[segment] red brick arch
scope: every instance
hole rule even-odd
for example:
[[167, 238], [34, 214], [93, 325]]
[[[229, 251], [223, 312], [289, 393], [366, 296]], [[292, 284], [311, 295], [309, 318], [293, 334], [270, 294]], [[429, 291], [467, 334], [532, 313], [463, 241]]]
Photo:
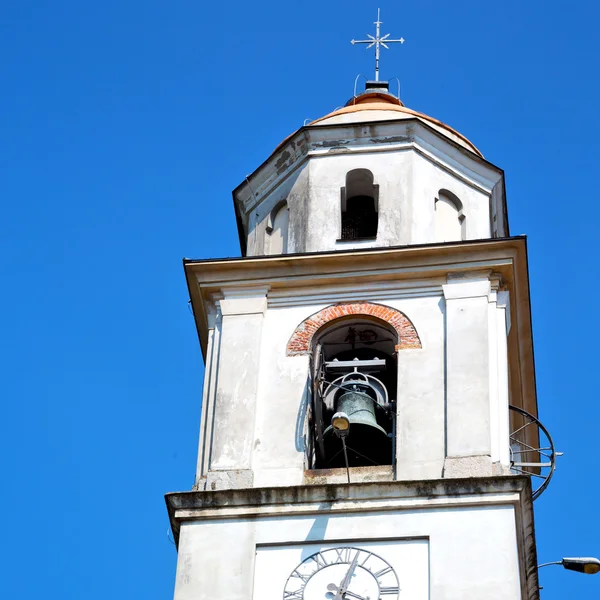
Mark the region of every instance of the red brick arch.
[[327, 307], [305, 319], [296, 329], [287, 344], [286, 355], [291, 356], [309, 354], [314, 334], [322, 327], [333, 320], [351, 315], [375, 317], [391, 325], [397, 331], [399, 342], [396, 346], [396, 350], [411, 349], [420, 349], [422, 345], [416, 330], [411, 322], [402, 312], [387, 306], [365, 302], [357, 302], [355, 303], [340, 303]]

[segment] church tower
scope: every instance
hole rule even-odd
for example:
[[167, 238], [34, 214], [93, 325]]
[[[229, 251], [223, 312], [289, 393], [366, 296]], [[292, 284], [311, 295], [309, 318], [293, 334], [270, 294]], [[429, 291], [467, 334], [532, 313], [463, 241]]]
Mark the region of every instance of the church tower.
[[[503, 170], [488, 162], [473, 143], [444, 123], [408, 108], [377, 77], [343, 107], [292, 133], [233, 193], [242, 258], [183, 261], [205, 365], [201, 425], [196, 481], [193, 491], [167, 494], [167, 504], [178, 553], [175, 600], [522, 600], [539, 598], [532, 501], [546, 486], [554, 467], [554, 451], [538, 421], [525, 238], [509, 236]], [[380, 38], [377, 21], [377, 59]]]

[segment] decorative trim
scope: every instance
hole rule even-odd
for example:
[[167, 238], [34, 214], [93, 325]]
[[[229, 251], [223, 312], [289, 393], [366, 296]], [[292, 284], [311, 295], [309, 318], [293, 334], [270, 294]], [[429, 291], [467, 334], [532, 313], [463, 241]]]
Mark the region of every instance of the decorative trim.
[[357, 302], [353, 303], [340, 303], [327, 307], [305, 319], [296, 329], [287, 343], [286, 356], [295, 356], [309, 354], [314, 335], [323, 326], [336, 319], [353, 315], [375, 317], [391, 325], [397, 331], [399, 342], [394, 349], [398, 350], [413, 349], [418, 349], [422, 348], [420, 339], [411, 321], [401, 312], [388, 306], [366, 302]]

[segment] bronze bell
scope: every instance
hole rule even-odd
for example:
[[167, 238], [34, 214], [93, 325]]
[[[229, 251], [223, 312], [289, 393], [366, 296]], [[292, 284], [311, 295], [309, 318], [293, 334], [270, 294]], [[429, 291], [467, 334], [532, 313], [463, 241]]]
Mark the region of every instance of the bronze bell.
[[[345, 380], [340, 394], [336, 398], [335, 411], [344, 413], [348, 416], [350, 424], [347, 440], [349, 451], [350, 466], [365, 463], [360, 459], [360, 455], [368, 459], [366, 464], [382, 464], [381, 459], [382, 453], [387, 455], [391, 442], [385, 429], [377, 423], [376, 414], [376, 401], [368, 392], [373, 392], [371, 387], [365, 380], [357, 378], [356, 380]], [[327, 454], [332, 455], [341, 443], [333, 431], [333, 427], [329, 426], [324, 433], [325, 443], [329, 450]], [[340, 456], [338, 460], [328, 466], [343, 466]], [[352, 450], [356, 451], [353, 460]]]
[[346, 392], [339, 396], [336, 405], [336, 411], [346, 413], [349, 418], [351, 427], [354, 425], [363, 425], [375, 428], [387, 436], [387, 434], [383, 428], [377, 424], [375, 410], [375, 400], [363, 390], [366, 386], [352, 382], [348, 382], [352, 390]]

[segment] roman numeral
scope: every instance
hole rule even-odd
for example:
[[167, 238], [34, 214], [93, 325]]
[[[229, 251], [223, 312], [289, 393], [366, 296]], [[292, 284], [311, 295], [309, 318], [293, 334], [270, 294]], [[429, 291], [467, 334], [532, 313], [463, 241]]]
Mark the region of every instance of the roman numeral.
[[374, 574], [375, 577], [378, 578], [392, 571], [392, 568], [389, 566], [375, 573]]
[[294, 570], [292, 574], [292, 576], [302, 579], [302, 580], [305, 584], [310, 578], [310, 575], [303, 574], [296, 570]]
[[380, 596], [392, 594], [398, 594], [400, 590], [399, 591], [399, 587], [382, 587], [380, 590]]
[[313, 560], [317, 563], [317, 569], [320, 569], [324, 567], [329, 565], [325, 558], [321, 553], [318, 553], [310, 557]]
[[292, 592], [284, 591], [284, 592], [283, 596], [284, 600], [303, 600], [303, 593], [304, 587], [303, 587], [298, 590]]
[[337, 554], [336, 563], [347, 563], [351, 562], [350, 555], [351, 557], [352, 548], [348, 547], [343, 548], [334, 548]]

